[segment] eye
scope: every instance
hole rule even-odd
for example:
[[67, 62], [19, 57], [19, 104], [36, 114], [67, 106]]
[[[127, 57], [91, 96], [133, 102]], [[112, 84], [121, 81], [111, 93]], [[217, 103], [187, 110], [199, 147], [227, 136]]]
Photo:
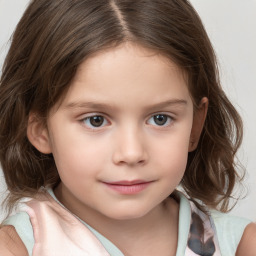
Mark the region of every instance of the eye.
[[173, 119], [169, 116], [165, 114], [157, 114], [153, 116], [148, 120], [148, 124], [152, 125], [161, 126], [167, 126], [171, 124], [169, 123], [171, 123]]
[[108, 125], [108, 122], [105, 117], [99, 115], [95, 115], [93, 116], [87, 117], [82, 120], [84, 124], [88, 127], [93, 129], [96, 128], [102, 127], [106, 125], [107, 123]]

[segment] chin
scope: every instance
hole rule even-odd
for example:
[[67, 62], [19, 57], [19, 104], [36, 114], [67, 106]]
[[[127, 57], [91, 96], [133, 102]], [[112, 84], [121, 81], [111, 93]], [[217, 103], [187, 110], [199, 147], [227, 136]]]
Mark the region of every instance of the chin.
[[112, 212], [109, 214], [108, 215], [109, 218], [117, 220], [124, 221], [132, 220], [141, 218], [147, 215], [150, 211], [150, 209], [146, 210], [144, 209], [140, 209], [130, 208], [128, 209], [116, 210], [113, 212]]

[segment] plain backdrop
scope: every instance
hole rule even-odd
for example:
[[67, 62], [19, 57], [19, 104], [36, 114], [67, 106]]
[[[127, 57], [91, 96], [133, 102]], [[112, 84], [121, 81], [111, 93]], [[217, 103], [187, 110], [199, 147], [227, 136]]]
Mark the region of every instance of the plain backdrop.
[[[244, 182], [244, 186], [247, 190], [247, 195], [245, 199], [241, 200], [230, 213], [256, 220], [256, 138], [255, 134], [256, 118], [256, 55], [256, 0], [190, 0], [201, 17], [215, 49], [218, 57], [220, 67], [221, 79], [223, 87], [229, 97], [242, 116], [244, 121], [244, 140], [238, 155], [247, 172]], [[8, 49], [8, 41], [29, 0], [0, 0], [0, 70], [5, 56]], [[0, 202], [6, 196], [4, 192], [6, 188], [1, 170], [0, 171]], [[3, 216], [2, 212], [0, 209], [0, 223]]]

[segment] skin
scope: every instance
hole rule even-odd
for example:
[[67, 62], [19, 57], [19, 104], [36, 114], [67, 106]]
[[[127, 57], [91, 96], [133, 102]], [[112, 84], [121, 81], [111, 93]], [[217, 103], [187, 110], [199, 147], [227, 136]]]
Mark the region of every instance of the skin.
[[[31, 124], [28, 130], [28, 137], [33, 145], [43, 153], [52, 153], [54, 157], [61, 180], [60, 184], [55, 191], [56, 196], [69, 210], [85, 221], [113, 242], [127, 255], [148, 255], [153, 253], [165, 255], [175, 254], [177, 245], [178, 203], [169, 197], [183, 177], [187, 161], [188, 152], [194, 149], [199, 138], [207, 110], [207, 99], [203, 99], [199, 109], [195, 114], [184, 74], [176, 65], [161, 55], [136, 45], [126, 43], [116, 48], [95, 55], [81, 64], [63, 101], [51, 110], [47, 123], [47, 127], [33, 120], [39, 120], [31, 115]], [[135, 193], [121, 193], [113, 189], [108, 184], [120, 181], [138, 181], [148, 185], [140, 191]], [[103, 122], [96, 128], [92, 122], [92, 117], [102, 118]], [[154, 240], [154, 249], [146, 246]], [[167, 121], [158, 125], [161, 118]], [[156, 119], [157, 115], [161, 115], [160, 120]], [[156, 236], [160, 238], [155, 241]]]
[[252, 223], [248, 225], [245, 230], [241, 240], [237, 249], [236, 256], [245, 256], [243, 255], [250, 256], [254, 256], [256, 253], [256, 224], [254, 223]]
[[12, 226], [5, 226], [1, 228], [0, 229], [0, 255], [9, 256], [28, 256], [28, 252], [25, 246], [19, 237], [14, 227]]
[[[180, 182], [184, 174], [188, 153], [196, 148], [207, 112], [208, 100], [203, 98], [198, 110], [194, 110], [192, 100], [187, 88], [186, 77], [176, 65], [162, 56], [140, 46], [127, 43], [113, 49], [99, 53], [83, 62], [80, 66], [63, 101], [51, 110], [46, 126], [40, 122], [35, 113], [31, 113], [27, 132], [30, 142], [40, 151], [47, 154], [52, 152], [62, 182], [54, 191], [57, 197], [68, 209], [112, 241], [126, 256], [133, 255], [175, 255], [177, 245], [178, 223], [178, 203], [169, 196]], [[139, 180], [149, 184], [139, 191], [135, 185], [135, 193], [129, 188], [122, 192], [111, 189], [110, 182], [125, 181]], [[92, 117], [96, 118], [97, 128]]]

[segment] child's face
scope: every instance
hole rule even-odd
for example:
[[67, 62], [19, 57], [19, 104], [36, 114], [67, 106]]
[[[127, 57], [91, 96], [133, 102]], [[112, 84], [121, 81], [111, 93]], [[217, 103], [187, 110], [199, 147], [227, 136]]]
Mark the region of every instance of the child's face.
[[130, 219], [143, 216], [161, 205], [162, 201], [167, 198], [181, 181], [186, 167], [188, 151], [192, 150], [189, 139], [198, 131], [198, 124], [193, 123], [193, 104], [183, 75], [176, 65], [163, 57], [143, 48], [129, 44], [125, 44], [114, 49], [99, 53], [84, 62], [79, 68], [68, 93], [59, 107], [51, 111], [47, 125], [47, 129], [43, 131], [38, 143], [31, 141], [40, 150], [46, 154], [52, 151], [61, 180], [61, 189], [62, 199], [71, 210], [102, 214], [108, 217], [116, 219]]

